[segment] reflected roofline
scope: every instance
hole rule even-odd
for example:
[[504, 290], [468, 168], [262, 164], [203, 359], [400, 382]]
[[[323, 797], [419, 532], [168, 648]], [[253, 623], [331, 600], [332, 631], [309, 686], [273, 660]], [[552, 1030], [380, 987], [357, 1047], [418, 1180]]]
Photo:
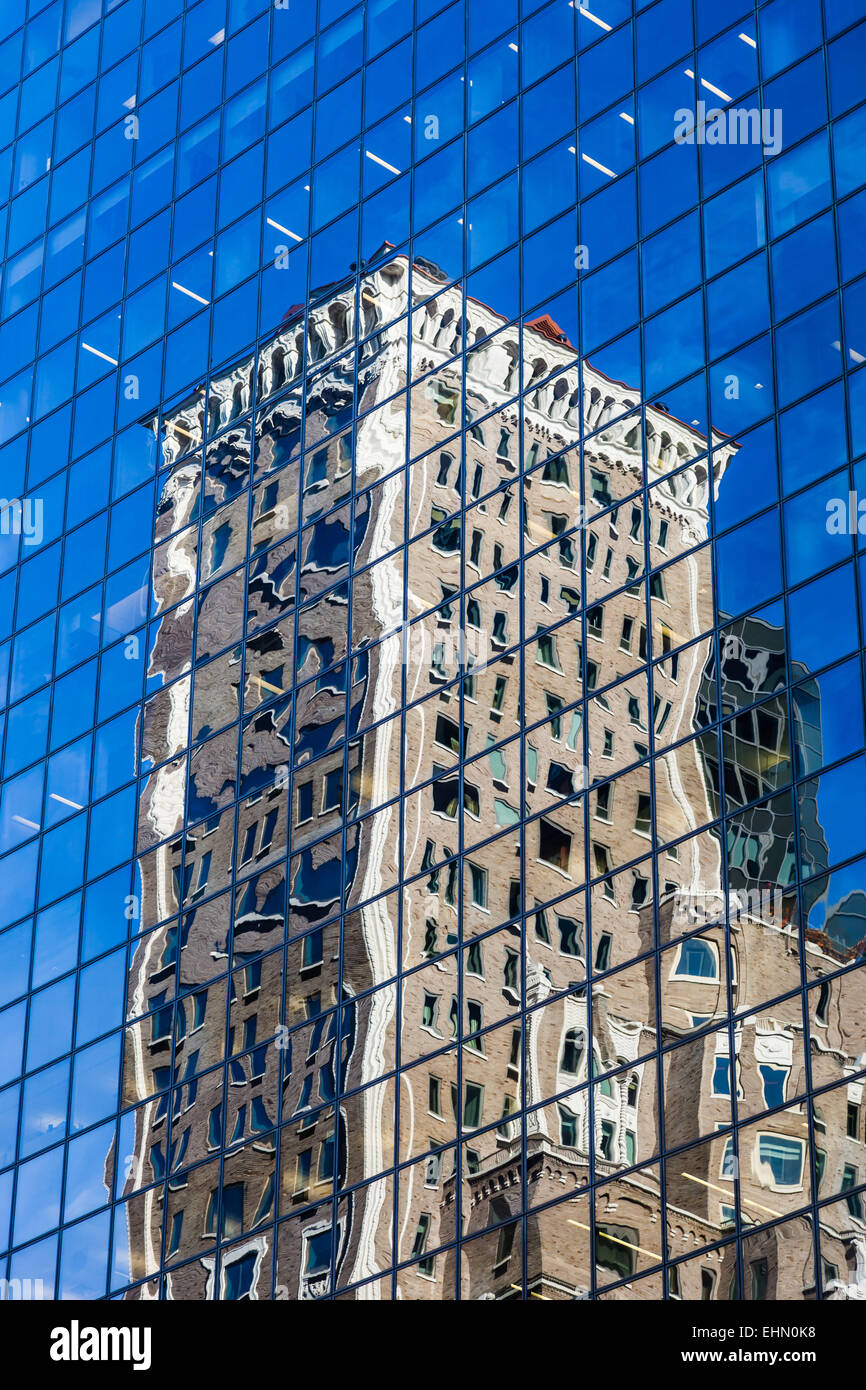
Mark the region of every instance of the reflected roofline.
[[[408, 251], [397, 250], [395, 243], [384, 240], [368, 259], [361, 262], [360, 271], [353, 263], [348, 274], [341, 279], [313, 288], [305, 304], [295, 303], [286, 310], [276, 327], [257, 339], [253, 354], [238, 357], [218, 368], [209, 380], [197, 382], [173, 408], [172, 413], [181, 412], [204, 392], [213, 376], [228, 374], [253, 357], [262, 346], [273, 341], [283, 331], [302, 324], [309, 310], [326, 298], [337, 295], [362, 278], [383, 268], [387, 262], [404, 262], [406, 266], [435, 280], [440, 276], [442, 290], [459, 286], [460, 278], [452, 278], [437, 264], [424, 257], [410, 258]], [[542, 313], [533, 318], [507, 318], [478, 297], [467, 295], [467, 302], [476, 305], [502, 324], [531, 329], [549, 344], [572, 352], [581, 369], [588, 369], [604, 382], [636, 396], [635, 409], [641, 405], [667, 418], [673, 424], [705, 442], [707, 455], [714, 449], [723, 448], [732, 452], [741, 446], [738, 439], [717, 428], [710, 428], [708, 433], [675, 415], [662, 402], [646, 401], [638, 388], [626, 381], [612, 376], [593, 364], [589, 357], [582, 358], [566, 333], [550, 314]], [[138, 422], [152, 430], [160, 411], [150, 411]], [[479, 340], [478, 345], [493, 337], [492, 331]], [[421, 303], [435, 297], [435, 292]], [[414, 304], [407, 312], [413, 312]]]

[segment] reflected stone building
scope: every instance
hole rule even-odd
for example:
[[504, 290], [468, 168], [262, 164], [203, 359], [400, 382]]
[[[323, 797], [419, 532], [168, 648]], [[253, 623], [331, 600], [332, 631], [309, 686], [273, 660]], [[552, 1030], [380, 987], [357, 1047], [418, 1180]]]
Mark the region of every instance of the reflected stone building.
[[[410, 262], [386, 245], [359, 279], [328, 288], [248, 359], [148, 423], [162, 450], [145, 704], [140, 721], [137, 932], [130, 958], [120, 1145], [106, 1168], [118, 1199], [111, 1285], [138, 1299], [812, 1298], [814, 1194], [840, 1196], [819, 1218], [825, 1297], [866, 1294], [866, 1223], [855, 1187], [862, 1179], [862, 1083], [866, 1024], [861, 973], [832, 974], [859, 957], [863, 904], [815, 897], [821, 928], [800, 921], [793, 863], [798, 826], [816, 877], [828, 866], [816, 804], [789, 791], [792, 760], [821, 739], [820, 699], [788, 712], [782, 630], [749, 618], [714, 633], [710, 512], [738, 443], [686, 424], [582, 360], [550, 316], [509, 324], [427, 261]], [[819, 1089], [813, 1153], [805, 1106], [809, 1079]]]

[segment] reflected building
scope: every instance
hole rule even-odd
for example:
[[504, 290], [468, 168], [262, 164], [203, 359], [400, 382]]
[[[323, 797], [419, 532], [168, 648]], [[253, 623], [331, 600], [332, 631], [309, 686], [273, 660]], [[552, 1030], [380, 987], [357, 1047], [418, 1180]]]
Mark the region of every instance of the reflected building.
[[[818, 1248], [826, 1297], [863, 1297], [866, 1228], [861, 1205], [862, 1083], [852, 1079], [866, 1054], [860, 973], [837, 973], [862, 954], [862, 894], [832, 899], [817, 801], [791, 793], [791, 765], [821, 746], [821, 692], [804, 678], [793, 714], [785, 689], [785, 630], [760, 617], [714, 623], [711, 513], [738, 442], [685, 423], [581, 359], [550, 315], [511, 324], [432, 264], [383, 247], [361, 276], [319, 292], [250, 357], [146, 423], [161, 449], [146, 700], [141, 714], [136, 919], [128, 982], [120, 1137], [106, 1169], [117, 1198], [111, 1287], [139, 1299], [814, 1298]], [[795, 872], [797, 835], [819, 889], [801, 922]], [[810, 1141], [809, 1088], [821, 1088]]]
[[[846, 1300], [866, 1297], [866, 820], [866, 556], [857, 523], [864, 479], [866, 105], [853, 58], [866, 37], [862, 2], [762, 0], [750, 13], [670, 1], [243, 0], [9, 0], [1, 45], [4, 258], [0, 298], [0, 1272], [6, 1294], [135, 1301]], [[769, 141], [748, 116], [757, 91], [773, 116]]]

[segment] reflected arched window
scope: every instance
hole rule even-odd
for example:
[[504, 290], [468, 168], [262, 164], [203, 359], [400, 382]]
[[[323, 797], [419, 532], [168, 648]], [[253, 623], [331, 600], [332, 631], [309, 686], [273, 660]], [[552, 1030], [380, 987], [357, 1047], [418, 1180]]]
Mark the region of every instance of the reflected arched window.
[[715, 945], [701, 938], [693, 938], [682, 943], [680, 949], [674, 972], [678, 976], [713, 980], [718, 978], [718, 958]]

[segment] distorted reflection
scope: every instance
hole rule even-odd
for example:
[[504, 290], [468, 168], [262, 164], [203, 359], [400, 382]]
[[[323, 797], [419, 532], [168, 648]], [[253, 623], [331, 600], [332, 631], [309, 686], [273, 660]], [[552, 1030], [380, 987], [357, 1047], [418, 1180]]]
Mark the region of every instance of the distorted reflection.
[[[123, 1076], [127, 1157], [118, 1168], [113, 1287], [143, 1298], [162, 1267], [168, 1298], [457, 1297], [454, 1241], [462, 1239], [460, 1298], [662, 1298], [662, 1259], [670, 1298], [700, 1299], [813, 1297], [811, 1189], [855, 1193], [821, 1212], [827, 1296], [862, 1296], [866, 1223], [860, 1206], [861, 1082], [845, 1080], [863, 1058], [861, 974], [838, 972], [861, 957], [863, 875], [837, 872], [817, 776], [794, 797], [791, 777], [822, 768], [826, 687], [798, 662], [793, 722], [783, 695], [786, 633], [778, 605], [714, 622], [710, 515], [740, 445], [720, 432], [708, 437], [580, 358], [550, 314], [509, 325], [432, 264], [385, 252], [378, 266], [287, 319], [271, 342], [149, 425], [163, 451], [148, 677], [153, 691], [141, 716], [143, 791], [137, 838], [142, 930], [131, 958]], [[815, 1123], [826, 1144], [811, 1155], [803, 1103], [807, 1087], [801, 970], [807, 974], [813, 1084], [828, 1088]], [[810, 881], [803, 925], [797, 913], [795, 842], [800, 827]], [[746, 1289], [738, 1289], [735, 1232], [747, 1231]], [[412, 384], [403, 347], [411, 325]]]

